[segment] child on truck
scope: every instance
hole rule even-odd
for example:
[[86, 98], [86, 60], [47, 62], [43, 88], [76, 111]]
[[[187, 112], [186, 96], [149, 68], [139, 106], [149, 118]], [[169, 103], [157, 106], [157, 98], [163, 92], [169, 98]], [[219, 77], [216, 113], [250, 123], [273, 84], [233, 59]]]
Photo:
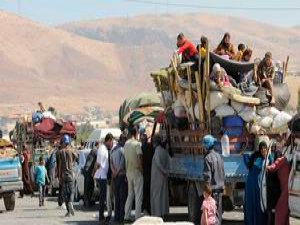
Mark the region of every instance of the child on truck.
[[216, 223], [216, 211], [217, 209], [215, 200], [212, 197], [212, 189], [209, 184], [208, 186], [207, 183], [204, 187], [203, 191], [204, 199], [201, 209], [202, 210], [201, 223], [199, 224], [204, 225], [215, 225]]
[[41, 155], [39, 158], [39, 164], [35, 169], [35, 182], [38, 187], [39, 193], [39, 207], [44, 206], [45, 188], [46, 182], [46, 178], [48, 182], [49, 180], [49, 179], [47, 175], [47, 171], [45, 167], [45, 163], [43, 158]]

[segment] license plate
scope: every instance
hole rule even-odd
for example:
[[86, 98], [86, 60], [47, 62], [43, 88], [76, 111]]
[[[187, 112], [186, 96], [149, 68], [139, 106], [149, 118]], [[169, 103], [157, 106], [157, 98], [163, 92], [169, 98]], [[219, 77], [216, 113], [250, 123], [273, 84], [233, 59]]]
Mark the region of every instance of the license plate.
[[9, 178], [18, 177], [18, 171], [14, 169], [10, 169], [12, 170], [0, 170], [0, 179]]

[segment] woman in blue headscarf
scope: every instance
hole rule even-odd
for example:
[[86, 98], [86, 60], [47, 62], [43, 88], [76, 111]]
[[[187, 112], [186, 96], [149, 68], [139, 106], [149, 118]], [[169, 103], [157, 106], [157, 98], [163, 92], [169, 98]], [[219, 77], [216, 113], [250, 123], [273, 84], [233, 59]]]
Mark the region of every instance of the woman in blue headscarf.
[[263, 225], [267, 224], [267, 215], [262, 211], [261, 206], [261, 192], [260, 181], [262, 169], [264, 164], [264, 160], [265, 160], [268, 154], [268, 147], [266, 142], [262, 141], [259, 145], [259, 151], [255, 152], [249, 157], [244, 159], [249, 171], [246, 183], [245, 190], [244, 213], [244, 217], [245, 225]]

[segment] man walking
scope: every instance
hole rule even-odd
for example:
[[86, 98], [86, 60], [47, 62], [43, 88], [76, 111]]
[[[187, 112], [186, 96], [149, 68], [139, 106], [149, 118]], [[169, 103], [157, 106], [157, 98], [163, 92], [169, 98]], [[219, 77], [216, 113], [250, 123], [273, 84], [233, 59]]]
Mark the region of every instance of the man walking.
[[126, 175], [125, 166], [124, 150], [123, 148], [125, 144], [126, 140], [126, 136], [123, 134], [121, 134], [117, 145], [112, 151], [111, 154], [110, 162], [114, 187], [115, 205], [115, 216], [114, 221], [117, 223], [123, 223], [124, 219], [125, 210], [125, 206], [127, 191]]
[[99, 186], [100, 191], [99, 208], [99, 220], [101, 224], [105, 224], [106, 223], [104, 215], [105, 204], [106, 200], [107, 186], [107, 177], [109, 166], [108, 151], [112, 148], [113, 144], [113, 135], [109, 132], [105, 137], [104, 143], [101, 146], [98, 150], [97, 154], [97, 158], [95, 166], [95, 172], [94, 177], [97, 181]]
[[126, 168], [126, 173], [128, 184], [128, 195], [125, 207], [125, 220], [130, 222], [130, 214], [132, 207], [133, 201], [135, 198], [135, 219], [141, 218], [141, 212], [143, 197], [143, 177], [142, 160], [142, 156], [141, 143], [137, 139], [137, 130], [134, 128], [129, 129], [129, 133], [131, 137], [126, 143], [124, 147], [124, 152]]
[[94, 187], [93, 170], [94, 170], [97, 157], [97, 153], [99, 146], [99, 142], [96, 142], [93, 148], [89, 153], [86, 159], [86, 161], [85, 165], [83, 169], [84, 179], [84, 203], [86, 207], [91, 207], [92, 205], [92, 198], [94, 191]]
[[57, 169], [59, 181], [62, 186], [64, 198], [67, 209], [67, 214], [64, 216], [69, 217], [75, 214], [74, 211], [73, 205], [74, 193], [74, 180], [73, 163], [76, 159], [76, 155], [70, 145], [71, 143], [71, 139], [69, 135], [64, 135], [61, 141], [61, 150], [57, 152]]
[[207, 135], [203, 137], [202, 144], [205, 151], [204, 163], [203, 174], [204, 182], [212, 187], [212, 197], [215, 199], [217, 207], [217, 218], [216, 225], [221, 225], [222, 223], [222, 196], [224, 185], [225, 174], [224, 169], [224, 163], [222, 158], [220, 154], [214, 151], [214, 147], [216, 140], [212, 135]]

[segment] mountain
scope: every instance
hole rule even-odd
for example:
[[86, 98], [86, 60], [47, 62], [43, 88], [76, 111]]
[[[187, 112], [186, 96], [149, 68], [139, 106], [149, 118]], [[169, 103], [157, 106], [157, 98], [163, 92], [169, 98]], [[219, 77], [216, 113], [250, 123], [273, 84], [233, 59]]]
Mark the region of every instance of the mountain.
[[179, 16], [167, 15], [157, 16], [149, 15], [125, 18], [114, 18], [65, 24], [58, 27], [48, 27], [43, 25], [15, 15], [0, 11], [0, 65], [2, 90], [0, 94], [0, 115], [16, 112], [31, 111], [38, 101], [42, 101], [47, 105], [52, 105], [59, 111], [70, 113], [76, 113], [81, 112], [84, 106], [99, 106], [103, 109], [111, 111], [117, 110], [124, 98], [132, 96], [141, 91], [153, 90], [153, 85], [149, 75], [150, 71], [168, 65], [170, 56], [174, 50], [175, 37], [179, 32], [183, 32], [196, 43], [201, 34], [205, 34], [211, 39], [211, 46], [215, 46], [226, 30], [231, 32], [233, 42], [237, 44], [242, 41], [253, 47], [255, 55], [261, 56], [266, 50], [271, 50], [276, 58], [283, 60], [289, 54], [291, 58], [289, 67], [295, 71], [300, 59], [296, 55], [300, 48], [300, 33], [297, 29], [277, 27], [238, 18], [210, 15], [183, 15]]
[[[60, 111], [73, 113], [80, 112], [83, 106], [98, 105], [107, 110], [116, 110], [123, 98], [134, 95], [136, 92], [151, 86], [150, 82], [146, 85], [138, 85], [139, 80], [134, 77], [148, 69], [144, 61], [148, 60], [143, 52], [151, 49], [143, 48], [132, 49], [127, 46], [123, 46], [91, 40], [56, 28], [47, 27], [15, 15], [0, 11], [0, 64], [1, 78], [0, 109], [1, 114], [13, 113], [17, 107], [19, 113], [25, 110], [31, 111], [38, 101], [42, 101], [47, 105], [53, 105]], [[134, 62], [139, 59], [140, 64]]]

